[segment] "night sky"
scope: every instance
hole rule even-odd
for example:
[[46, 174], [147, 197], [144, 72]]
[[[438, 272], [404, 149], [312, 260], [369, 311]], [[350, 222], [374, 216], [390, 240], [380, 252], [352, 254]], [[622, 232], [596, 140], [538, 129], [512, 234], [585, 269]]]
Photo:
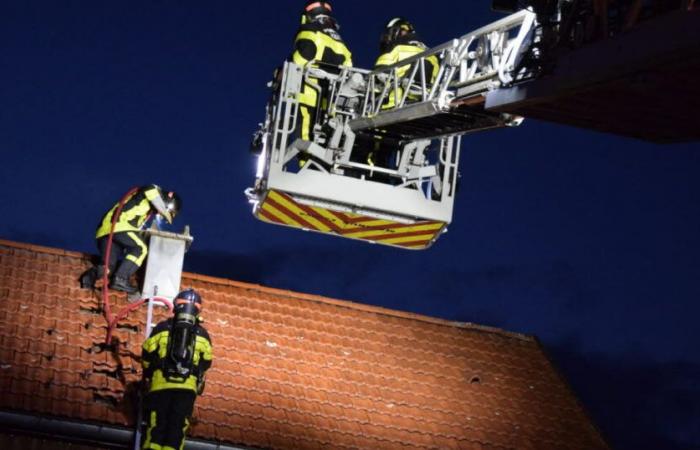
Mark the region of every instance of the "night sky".
[[[700, 144], [663, 146], [530, 120], [517, 129], [491, 131], [464, 138], [460, 184], [451, 229], [428, 251], [412, 252], [269, 225], [253, 218], [242, 191], [253, 184], [255, 161], [247, 150], [251, 135], [263, 117], [272, 70], [289, 54], [303, 2], [163, 1], [72, 1], [4, 0], [0, 10], [0, 238], [94, 253], [94, 229], [102, 214], [132, 186], [153, 183], [179, 191], [185, 205], [173, 228], [190, 224], [195, 240], [185, 270], [537, 335], [609, 442], [617, 449], [700, 449], [700, 303]], [[334, 3], [342, 34], [352, 51], [356, 66], [371, 68], [378, 51], [378, 36], [384, 22], [398, 14], [412, 21], [428, 45], [437, 45], [498, 18], [486, 2], [355, 1]]]

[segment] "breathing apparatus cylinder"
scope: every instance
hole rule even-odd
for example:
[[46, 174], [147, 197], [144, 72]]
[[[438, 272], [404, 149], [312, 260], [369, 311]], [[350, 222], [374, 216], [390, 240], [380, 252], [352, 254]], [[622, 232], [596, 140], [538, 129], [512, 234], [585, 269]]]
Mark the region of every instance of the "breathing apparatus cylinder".
[[193, 358], [196, 335], [195, 328], [201, 308], [201, 298], [192, 288], [179, 293], [174, 302], [174, 318], [168, 339], [167, 354], [164, 360], [163, 374], [168, 381], [183, 382], [193, 373]]

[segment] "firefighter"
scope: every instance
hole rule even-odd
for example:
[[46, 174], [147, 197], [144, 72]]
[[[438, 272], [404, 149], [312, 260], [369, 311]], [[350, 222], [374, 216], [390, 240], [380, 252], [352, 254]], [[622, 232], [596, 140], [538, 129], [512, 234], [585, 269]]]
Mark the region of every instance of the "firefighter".
[[[328, 64], [334, 66], [352, 66], [352, 55], [339, 33], [340, 26], [332, 15], [332, 8], [329, 1], [308, 1], [302, 13], [301, 25], [295, 37], [294, 50], [290, 58], [292, 62], [303, 67], [311, 63], [315, 67], [319, 67], [317, 63], [324, 63], [323, 70], [334, 72], [333, 67], [324, 66]], [[307, 78], [299, 98], [300, 105], [299, 110], [298, 130], [300, 139], [311, 141], [314, 126], [319, 107], [325, 100], [322, 94], [322, 87], [318, 80], [311, 78]]]
[[[400, 17], [396, 17], [387, 22], [380, 37], [380, 54], [375, 63], [375, 68], [379, 68], [389, 66], [423, 52], [429, 48], [419, 38], [413, 25], [407, 20]], [[436, 78], [439, 65], [437, 56], [433, 55], [426, 59], [425, 73], [429, 79], [425, 81], [429, 89]], [[393, 89], [382, 109], [392, 108], [403, 95], [403, 89], [399, 86], [398, 95]], [[407, 65], [397, 69], [397, 75], [399, 79], [403, 77], [408, 73], [411, 66]], [[415, 82], [420, 83], [420, 77]]]
[[[380, 36], [380, 54], [375, 63], [375, 68], [390, 66], [425, 51], [429, 48], [420, 40], [413, 25], [407, 20], [400, 17], [396, 17], [387, 22]], [[374, 142], [372, 151], [368, 152], [366, 158], [367, 164], [371, 166], [388, 167], [391, 163], [392, 155], [400, 143], [393, 139], [377, 136]], [[426, 85], [429, 89], [436, 78], [439, 67], [438, 58], [433, 55], [425, 59]], [[389, 109], [395, 106], [404, 94], [403, 88], [399, 83], [398, 88], [392, 84], [381, 109]], [[396, 75], [399, 80], [408, 74], [411, 68], [411, 64], [399, 67], [396, 71]], [[375, 173], [370, 179], [386, 183], [391, 183], [393, 179], [380, 173]], [[409, 93], [407, 101], [420, 101], [421, 97]], [[418, 72], [413, 84], [421, 84], [420, 72]]]
[[[181, 208], [181, 200], [175, 192], [163, 190], [156, 185], [149, 185], [140, 188], [123, 201], [121, 212], [116, 218], [107, 273], [111, 275], [110, 288], [130, 293], [135, 293], [139, 289], [129, 281], [131, 277], [139, 268], [147, 256], [148, 248], [140, 233], [145, 226], [148, 220], [157, 214], [170, 224]], [[81, 278], [81, 284], [83, 288], [93, 288], [96, 280], [104, 275], [104, 262], [110, 233], [114, 216], [122, 201], [115, 204], [104, 216], [98, 225], [96, 233], [96, 241], [100, 256], [100, 263], [83, 274]]]
[[202, 299], [194, 289], [188, 289], [179, 293], [174, 301], [174, 316], [158, 324], [152, 331], [149, 338], [144, 342], [142, 350], [143, 384], [146, 394], [144, 401], [145, 418], [147, 427], [142, 449], [174, 450], [183, 448], [184, 441], [196, 398], [203, 393], [205, 382], [205, 373], [212, 365], [212, 347], [210, 338], [199, 317], [202, 307]]

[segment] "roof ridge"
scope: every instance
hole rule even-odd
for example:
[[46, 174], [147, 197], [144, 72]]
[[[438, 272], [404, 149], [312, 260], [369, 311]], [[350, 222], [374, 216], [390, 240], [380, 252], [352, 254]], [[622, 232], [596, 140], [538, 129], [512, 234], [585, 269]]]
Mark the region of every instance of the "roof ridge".
[[[534, 336], [509, 331], [494, 327], [467, 322], [452, 321], [420, 314], [397, 310], [346, 300], [335, 299], [319, 295], [302, 293], [278, 288], [269, 287], [261, 285], [188, 272], [183, 272], [183, 276], [193, 280], [201, 281], [277, 295], [316, 302], [354, 310], [373, 313], [393, 317], [419, 321], [447, 327], [459, 328], [496, 334], [507, 337], [531, 342], [535, 340]], [[0, 238], [0, 246], [4, 246], [37, 252], [53, 254], [59, 256], [66, 256], [80, 258], [90, 257], [91, 255], [81, 252], [71, 251], [39, 245], [12, 241]]]
[[183, 272], [183, 276], [194, 280], [219, 284], [262, 292], [276, 295], [317, 302], [366, 312], [370, 312], [400, 318], [415, 320], [439, 325], [493, 333], [530, 342], [535, 340], [534, 336], [513, 332], [490, 326], [476, 324], [469, 322], [452, 321], [420, 314], [397, 310], [346, 300], [335, 299], [315, 294], [310, 294], [255, 284], [188, 272]]
[[7, 240], [0, 238], [0, 246], [5, 246], [19, 249], [32, 251], [51, 254], [59, 256], [64, 256], [83, 257], [90, 255], [80, 252], [66, 250], [35, 244], [23, 243]]

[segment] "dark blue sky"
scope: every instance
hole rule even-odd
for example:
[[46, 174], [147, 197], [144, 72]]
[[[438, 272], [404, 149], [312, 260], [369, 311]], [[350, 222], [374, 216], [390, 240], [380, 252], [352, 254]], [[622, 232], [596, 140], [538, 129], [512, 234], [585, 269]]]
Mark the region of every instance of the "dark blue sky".
[[[131, 186], [154, 182], [180, 192], [185, 204], [176, 228], [190, 223], [196, 241], [185, 263], [188, 270], [468, 322], [490, 325], [538, 336], [611, 443], [618, 449], [700, 449], [700, 332], [698, 326], [700, 291], [700, 144], [663, 146], [528, 120], [519, 128], [482, 133], [465, 138], [461, 168], [462, 180], [450, 231], [428, 251], [410, 252], [292, 230], [255, 221], [242, 192], [253, 182], [254, 161], [248, 152], [250, 137], [262, 117], [271, 71], [288, 55], [303, 2], [68, 1], [8, 0], [0, 4], [0, 238], [94, 253], [94, 228], [101, 214]], [[437, 45], [499, 17], [483, 2], [356, 1], [335, 3], [342, 34], [353, 51], [356, 65], [370, 68], [376, 55], [379, 30], [387, 19], [400, 14], [413, 21], [428, 45]]]

